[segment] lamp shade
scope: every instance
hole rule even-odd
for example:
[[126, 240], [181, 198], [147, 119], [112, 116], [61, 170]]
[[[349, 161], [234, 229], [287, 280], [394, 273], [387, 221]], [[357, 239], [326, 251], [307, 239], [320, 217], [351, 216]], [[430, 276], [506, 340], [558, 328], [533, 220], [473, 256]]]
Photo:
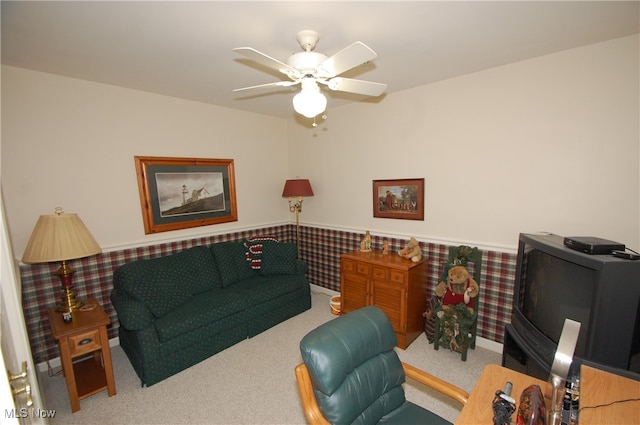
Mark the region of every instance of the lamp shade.
[[302, 88], [300, 92], [294, 96], [293, 101], [294, 110], [307, 118], [312, 118], [326, 110], [327, 101], [326, 97], [320, 92], [320, 89], [315, 80], [311, 78], [305, 78], [302, 82]]
[[308, 118], [312, 118], [326, 110], [327, 99], [323, 94], [316, 91], [303, 91], [294, 96], [293, 103], [295, 111]]
[[41, 215], [37, 221], [22, 258], [23, 263], [36, 263], [55, 262], [86, 257], [102, 252], [101, 248], [77, 214], [64, 214], [62, 210], [56, 209], [56, 213], [51, 215]]
[[291, 180], [286, 180], [282, 195], [282, 197], [312, 196], [314, 195], [312, 188], [308, 179], [289, 179]]

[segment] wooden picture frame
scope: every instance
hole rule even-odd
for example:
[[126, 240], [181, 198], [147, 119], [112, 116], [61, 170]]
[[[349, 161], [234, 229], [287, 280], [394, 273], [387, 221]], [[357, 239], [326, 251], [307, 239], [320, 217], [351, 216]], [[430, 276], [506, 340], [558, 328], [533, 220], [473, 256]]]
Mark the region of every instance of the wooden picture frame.
[[141, 156], [134, 156], [145, 234], [155, 233], [216, 224], [237, 221], [237, 207], [233, 159], [211, 159]]
[[379, 218], [388, 218], [412, 220], [424, 220], [424, 178], [416, 179], [376, 180], [373, 180], [373, 216]]

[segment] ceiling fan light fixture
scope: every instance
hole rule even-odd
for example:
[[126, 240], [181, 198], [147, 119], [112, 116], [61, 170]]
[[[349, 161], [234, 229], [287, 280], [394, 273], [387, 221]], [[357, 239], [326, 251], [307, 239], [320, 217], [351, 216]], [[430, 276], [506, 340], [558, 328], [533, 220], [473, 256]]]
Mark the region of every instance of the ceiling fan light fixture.
[[326, 97], [321, 93], [319, 88], [314, 79], [309, 79], [307, 80], [303, 80], [301, 92], [295, 95], [293, 99], [293, 107], [296, 112], [308, 118], [312, 118], [325, 111], [327, 102]]
[[306, 117], [315, 120], [312, 125], [316, 127], [315, 118], [321, 114], [322, 119], [326, 119], [326, 112], [327, 98], [320, 90], [318, 83], [328, 86], [332, 90], [371, 96], [380, 96], [388, 86], [384, 84], [337, 76], [374, 59], [378, 56], [373, 50], [360, 41], [355, 42], [329, 57], [321, 53], [313, 51], [319, 38], [318, 32], [310, 30], [305, 30], [298, 33], [297, 39], [303, 51], [291, 55], [285, 63], [250, 47], [237, 47], [234, 51], [262, 65], [286, 75], [292, 81], [280, 81], [246, 87], [233, 90], [236, 92], [250, 89], [284, 87], [301, 84], [301, 92], [293, 96], [293, 107], [296, 112]]

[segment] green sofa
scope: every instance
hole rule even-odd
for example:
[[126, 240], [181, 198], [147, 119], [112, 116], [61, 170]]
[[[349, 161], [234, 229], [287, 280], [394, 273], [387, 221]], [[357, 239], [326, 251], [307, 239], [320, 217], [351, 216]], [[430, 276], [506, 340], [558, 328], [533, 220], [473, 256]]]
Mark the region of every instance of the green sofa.
[[307, 268], [306, 263], [297, 259], [296, 244], [271, 241], [261, 241], [252, 245], [248, 242], [222, 242], [207, 246], [197, 246], [174, 254], [152, 259], [135, 261], [120, 266], [114, 273], [113, 281], [114, 287], [109, 297], [118, 315], [120, 345], [128, 356], [143, 385], [150, 386], [195, 364], [243, 340], [254, 336], [310, 308], [311, 304], [310, 287], [305, 275]]

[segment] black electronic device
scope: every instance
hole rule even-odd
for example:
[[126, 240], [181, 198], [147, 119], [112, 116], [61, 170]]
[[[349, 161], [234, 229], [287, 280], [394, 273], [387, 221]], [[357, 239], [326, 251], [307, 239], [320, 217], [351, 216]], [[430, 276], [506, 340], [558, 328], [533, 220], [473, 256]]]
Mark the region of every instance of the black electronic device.
[[507, 425], [511, 424], [511, 416], [515, 411], [515, 399], [511, 397], [512, 386], [512, 382], [506, 382], [504, 391], [500, 390], [496, 391], [492, 406], [494, 413], [493, 419], [494, 425]]
[[[632, 261], [611, 255], [591, 255], [565, 246], [563, 236], [549, 234], [520, 234], [519, 238], [512, 312], [503, 358], [503, 365], [513, 368], [521, 367], [525, 370], [534, 369], [538, 372], [536, 377], [547, 380], [565, 319], [569, 318], [581, 324], [574, 357], [618, 368], [640, 372], [640, 275], [640, 261]], [[523, 355], [511, 358], [514, 344], [522, 350]]]
[[611, 254], [617, 257], [630, 260], [639, 260], [640, 258], [640, 254], [635, 253], [626, 251], [615, 250], [611, 252]]
[[564, 245], [572, 249], [592, 255], [596, 255], [611, 254], [613, 250], [624, 251], [625, 249], [625, 245], [620, 243], [600, 238], [589, 236], [573, 236], [564, 238]]

